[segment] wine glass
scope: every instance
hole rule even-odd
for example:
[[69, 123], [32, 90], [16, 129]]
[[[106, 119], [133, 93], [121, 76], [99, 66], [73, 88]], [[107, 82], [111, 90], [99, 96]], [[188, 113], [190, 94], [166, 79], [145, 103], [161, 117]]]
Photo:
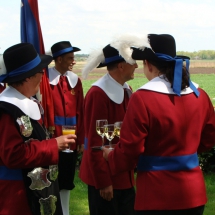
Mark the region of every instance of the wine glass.
[[122, 125], [122, 121], [118, 121], [120, 122], [115, 122], [114, 125], [114, 132], [117, 137], [120, 137], [120, 130]]
[[109, 125], [104, 125], [104, 133], [106, 137], [109, 141], [109, 149], [114, 149], [112, 146], [112, 139], [113, 139], [115, 135], [114, 130], [114, 124], [107, 124]]
[[[62, 127], [62, 135], [75, 134], [76, 130], [76, 126], [64, 125]], [[74, 151], [68, 148], [64, 150], [61, 151], [63, 152], [70, 153]]]
[[102, 120], [96, 120], [96, 130], [99, 136], [100, 135], [102, 138], [102, 146], [104, 146], [104, 125], [107, 125], [108, 123], [109, 122], [105, 119], [100, 119]]

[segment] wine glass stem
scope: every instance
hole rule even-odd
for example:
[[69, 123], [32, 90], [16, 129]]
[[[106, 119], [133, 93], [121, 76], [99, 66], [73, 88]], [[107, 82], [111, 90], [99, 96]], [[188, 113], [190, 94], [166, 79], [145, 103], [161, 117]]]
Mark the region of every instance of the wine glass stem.
[[114, 148], [112, 146], [112, 141], [109, 141], [109, 145], [110, 149]]
[[104, 146], [104, 137], [102, 137], [102, 146]]

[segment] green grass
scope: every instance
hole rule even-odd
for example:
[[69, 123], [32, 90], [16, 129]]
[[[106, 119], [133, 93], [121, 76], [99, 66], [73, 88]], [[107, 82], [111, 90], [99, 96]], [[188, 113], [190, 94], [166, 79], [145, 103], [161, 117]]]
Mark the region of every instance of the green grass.
[[[199, 84], [199, 87], [205, 90], [209, 96], [214, 106], [215, 104], [215, 74], [192, 74], [191, 76], [191, 80]], [[148, 82], [148, 81], [143, 73], [135, 73], [135, 78], [127, 83], [132, 87], [133, 91], [135, 91], [144, 84]], [[101, 73], [93, 73], [88, 75], [92, 77], [98, 76], [97, 77], [99, 78], [92, 80], [82, 80], [82, 81], [84, 92], [85, 95], [93, 83], [101, 77]]]
[[[87, 192], [87, 185], [85, 184], [79, 179], [78, 175], [78, 171], [77, 169], [75, 179], [75, 183], [76, 187], [71, 191], [70, 200], [70, 214], [73, 215], [89, 215], [88, 205]], [[205, 174], [205, 179], [207, 191], [208, 201], [205, 207], [204, 215], [211, 215], [215, 214], [215, 174], [207, 174], [206, 176]]]

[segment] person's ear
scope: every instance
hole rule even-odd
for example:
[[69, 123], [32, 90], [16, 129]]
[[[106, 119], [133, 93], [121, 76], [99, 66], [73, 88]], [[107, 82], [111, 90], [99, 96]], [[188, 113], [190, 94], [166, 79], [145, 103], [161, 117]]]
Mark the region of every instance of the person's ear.
[[145, 60], [145, 64], [148, 68], [149, 72], [152, 72], [153, 68], [152, 69], [152, 64], [147, 61], [148, 60]]

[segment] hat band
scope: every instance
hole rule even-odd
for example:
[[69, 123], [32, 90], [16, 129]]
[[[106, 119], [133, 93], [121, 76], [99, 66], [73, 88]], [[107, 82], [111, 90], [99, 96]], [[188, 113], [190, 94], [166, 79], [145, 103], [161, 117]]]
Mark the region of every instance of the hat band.
[[[186, 61], [186, 68], [188, 72], [189, 70], [189, 61], [188, 59], [184, 59], [176, 56], [174, 58], [168, 55], [160, 53], [155, 53], [155, 54], [158, 58], [163, 60], [166, 61], [175, 61], [174, 75], [173, 86], [173, 92], [175, 92], [179, 97], [181, 92], [182, 75], [183, 61]], [[198, 97], [200, 93], [199, 92], [196, 87], [195, 87], [191, 81], [190, 79], [189, 82], [190, 87], [193, 91], [197, 97]]]
[[27, 72], [36, 67], [41, 61], [41, 60], [38, 54], [36, 57], [37, 58], [35, 58], [31, 61], [24, 65], [14, 70], [13, 70], [6, 74], [0, 76], [0, 82], [1, 82], [6, 79], [6, 78], [11, 77], [17, 76]]
[[105, 58], [105, 63], [109, 63], [115, 61], [123, 59], [121, 56], [115, 56], [113, 57]]
[[65, 53], [67, 53], [73, 50], [73, 47], [69, 47], [64, 49], [63, 49], [57, 52], [53, 53], [53, 57], [56, 57], [61, 55]]

